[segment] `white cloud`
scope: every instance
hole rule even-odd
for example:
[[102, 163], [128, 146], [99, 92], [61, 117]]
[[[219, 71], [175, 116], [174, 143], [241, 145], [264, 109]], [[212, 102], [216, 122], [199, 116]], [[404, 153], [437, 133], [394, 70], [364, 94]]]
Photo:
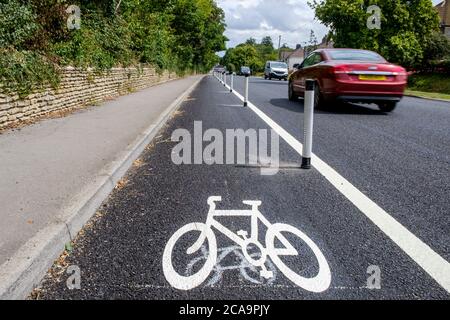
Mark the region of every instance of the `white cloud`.
[[230, 40], [227, 46], [233, 47], [251, 37], [260, 41], [263, 36], [271, 36], [275, 45], [278, 45], [278, 37], [282, 35], [282, 44], [285, 43], [292, 47], [299, 43], [303, 45], [309, 40], [310, 30], [314, 30], [316, 35], [319, 40], [327, 33], [327, 28], [314, 19], [314, 12], [307, 4], [307, 0], [218, 0], [218, 4], [224, 9], [226, 18], [227, 28], [226, 35]]
[[[328, 29], [315, 19], [314, 11], [308, 5], [306, 0], [217, 0], [220, 7], [224, 9], [226, 17], [227, 28], [226, 35], [230, 40], [226, 46], [233, 47], [251, 37], [259, 41], [265, 36], [271, 36], [276, 47], [278, 44], [278, 37], [282, 35], [282, 44], [286, 43], [291, 47], [295, 47], [299, 43], [303, 45], [309, 40], [310, 30], [314, 30], [315, 34], [319, 41], [328, 33]], [[443, 0], [432, 0], [434, 6]]]

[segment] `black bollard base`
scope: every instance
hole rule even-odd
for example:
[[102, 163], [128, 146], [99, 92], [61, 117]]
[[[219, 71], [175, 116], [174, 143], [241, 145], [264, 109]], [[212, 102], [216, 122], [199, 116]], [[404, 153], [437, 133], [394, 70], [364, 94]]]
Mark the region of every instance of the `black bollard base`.
[[301, 168], [304, 169], [311, 169], [311, 158], [306, 158], [302, 157], [302, 161]]
[[244, 102], [244, 107], [247, 107], [248, 105], [248, 103], [246, 102]]

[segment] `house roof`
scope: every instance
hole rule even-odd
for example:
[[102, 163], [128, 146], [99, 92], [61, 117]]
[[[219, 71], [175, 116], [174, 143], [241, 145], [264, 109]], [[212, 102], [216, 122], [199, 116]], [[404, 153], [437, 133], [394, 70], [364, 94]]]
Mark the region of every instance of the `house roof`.
[[287, 60], [291, 58], [304, 58], [304, 50], [303, 48], [299, 48], [293, 51], [288, 53], [289, 54], [283, 57], [284, 56], [281, 56], [285, 59], [283, 60]]
[[283, 61], [289, 58], [289, 57], [292, 53], [294, 51], [282, 51], [281, 54], [281, 60], [283, 60]]

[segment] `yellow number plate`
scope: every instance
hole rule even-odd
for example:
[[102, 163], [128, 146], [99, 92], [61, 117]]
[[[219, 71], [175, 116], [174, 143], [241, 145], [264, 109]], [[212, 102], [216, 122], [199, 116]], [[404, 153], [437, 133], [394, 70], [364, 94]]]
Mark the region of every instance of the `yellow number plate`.
[[359, 75], [359, 79], [362, 80], [378, 81], [382, 81], [386, 80], [386, 76], [382, 75]]

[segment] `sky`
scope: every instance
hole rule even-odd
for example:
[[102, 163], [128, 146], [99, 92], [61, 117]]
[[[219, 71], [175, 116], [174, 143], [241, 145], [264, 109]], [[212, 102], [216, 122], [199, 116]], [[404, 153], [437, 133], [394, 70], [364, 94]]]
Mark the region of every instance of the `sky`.
[[303, 44], [309, 40], [310, 31], [314, 30], [319, 42], [327, 32], [327, 28], [314, 19], [314, 12], [308, 5], [306, 0], [217, 0], [218, 4], [225, 12], [227, 26], [226, 35], [230, 40], [227, 44], [228, 48], [233, 47], [251, 37], [255, 38], [258, 42], [265, 36], [271, 36], [276, 48], [278, 45], [278, 39], [281, 34], [282, 37], [281, 44], [287, 43], [291, 47], [295, 47], [296, 44]]
[[[297, 43], [303, 45], [309, 41], [310, 31], [314, 31], [319, 42], [328, 31], [326, 27], [319, 22], [315, 17], [314, 12], [308, 5], [306, 0], [217, 0], [217, 2], [224, 11], [227, 25], [227, 29], [225, 34], [230, 40], [227, 44], [228, 49], [244, 42], [251, 37], [255, 38], [259, 42], [265, 36], [271, 36], [273, 42], [276, 48], [278, 45], [278, 39], [281, 34], [282, 37], [281, 44], [285, 43], [294, 49]], [[435, 5], [442, 0], [432, 0]]]

